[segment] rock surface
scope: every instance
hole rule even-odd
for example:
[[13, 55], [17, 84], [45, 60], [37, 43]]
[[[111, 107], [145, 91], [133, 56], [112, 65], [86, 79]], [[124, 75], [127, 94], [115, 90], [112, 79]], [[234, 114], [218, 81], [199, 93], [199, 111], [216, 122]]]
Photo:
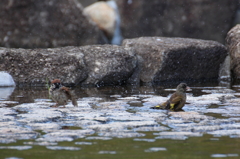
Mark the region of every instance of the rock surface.
[[85, 56], [84, 57], [84, 61], [85, 61], [88, 73], [88, 77], [87, 78], [82, 84], [88, 84], [86, 85], [92, 84], [100, 86], [101, 85], [117, 85], [125, 83], [128, 79], [133, 73], [136, 67], [137, 63], [137, 59], [134, 53], [129, 48], [125, 48], [120, 46], [110, 45], [99, 46], [95, 45], [97, 46], [89, 46], [81, 47], [81, 50]]
[[165, 1], [153, 0], [149, 1], [143, 0], [117, 0], [119, 8], [122, 21], [121, 25], [123, 37], [126, 38], [134, 38], [144, 36], [157, 36], [178, 37], [199, 38], [197, 39], [214, 40], [223, 43], [226, 35], [233, 23], [234, 17], [235, 16], [238, 4], [238, 0], [225, 0], [221, 1], [203, 0], [194, 0], [196, 1], [188, 0], [181, 1], [171, 0]]
[[228, 32], [226, 40], [226, 44], [229, 54], [231, 58], [231, 67], [230, 65], [233, 74], [233, 78], [237, 79], [238, 81], [240, 78], [240, 47], [239, 43], [240, 37], [240, 26], [239, 24], [234, 27]]
[[6, 71], [13, 76], [14, 79], [17, 84], [36, 85], [45, 85], [48, 81], [56, 78], [61, 79], [62, 83], [75, 84], [100, 85], [108, 85], [121, 84], [127, 81], [128, 78], [132, 75], [134, 70], [136, 66], [137, 60], [134, 54], [127, 48], [111, 45], [92, 45], [94, 46], [74, 47], [68, 47], [49, 49], [36, 49], [32, 50], [28, 49], [16, 49], [0, 48], [0, 71]]
[[97, 1], [98, 0], [77, 0], [85, 7], [86, 7]]
[[57, 78], [61, 79], [65, 83], [78, 83], [86, 79], [87, 75], [85, 64], [83, 60], [83, 54], [77, 49], [73, 47], [64, 47], [66, 48], [46, 49], [36, 49], [32, 50], [28, 49], [16, 49], [0, 48], [0, 61], [2, 61], [0, 65], [1, 71], [6, 71], [13, 76], [14, 80], [17, 84], [38, 85], [44, 85], [50, 80]]
[[61, 0], [47, 0], [39, 1], [25, 0], [20, 1], [0, 1], [0, 20], [1, 24], [0, 29], [0, 46], [8, 47], [21, 48], [44, 48], [64, 46], [75, 46], [92, 44], [96, 44], [104, 42], [104, 37], [101, 31], [92, 23], [89, 20], [83, 13], [83, 9], [80, 3], [75, 0], [67, 0], [69, 1]]
[[215, 80], [219, 78], [218, 77], [220, 66], [224, 60], [227, 55], [227, 51], [225, 47], [221, 44], [217, 42], [213, 41], [202, 40], [183, 38], [174, 38], [152, 37], [140, 37], [142, 38], [130, 39], [125, 39], [123, 42], [123, 46], [133, 48], [138, 56], [139, 67], [139, 71], [134, 71], [139, 73], [139, 75], [135, 75], [135, 80], [139, 80], [144, 83], [152, 83], [157, 84], [163, 82], [169, 82], [176, 81], [174, 82], [189, 81]]

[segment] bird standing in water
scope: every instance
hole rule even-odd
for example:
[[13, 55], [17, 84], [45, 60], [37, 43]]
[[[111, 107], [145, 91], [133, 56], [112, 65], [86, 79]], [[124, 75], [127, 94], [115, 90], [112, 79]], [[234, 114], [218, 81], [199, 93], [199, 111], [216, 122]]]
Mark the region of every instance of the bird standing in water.
[[187, 85], [186, 83], [180, 83], [177, 87], [177, 88], [176, 92], [171, 95], [170, 99], [163, 103], [159, 105], [152, 107], [150, 108], [153, 109], [164, 109], [176, 111], [182, 110], [182, 109], [184, 106], [186, 102], [186, 90], [190, 89]]
[[72, 103], [76, 108], [78, 105], [74, 94], [69, 88], [62, 85], [60, 80], [59, 79], [55, 79], [51, 81], [51, 85], [49, 91], [49, 93], [53, 101], [57, 103], [56, 104], [54, 107], [61, 106], [59, 105], [64, 105], [64, 108], [67, 103], [69, 99], [73, 102]]

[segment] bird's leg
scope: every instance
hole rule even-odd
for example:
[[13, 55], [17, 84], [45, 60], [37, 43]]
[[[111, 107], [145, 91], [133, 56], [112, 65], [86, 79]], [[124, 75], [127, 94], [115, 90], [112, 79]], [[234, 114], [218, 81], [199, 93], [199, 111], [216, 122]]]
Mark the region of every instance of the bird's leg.
[[58, 107], [58, 103], [57, 103], [54, 105], [50, 107], [54, 107], [54, 108]]

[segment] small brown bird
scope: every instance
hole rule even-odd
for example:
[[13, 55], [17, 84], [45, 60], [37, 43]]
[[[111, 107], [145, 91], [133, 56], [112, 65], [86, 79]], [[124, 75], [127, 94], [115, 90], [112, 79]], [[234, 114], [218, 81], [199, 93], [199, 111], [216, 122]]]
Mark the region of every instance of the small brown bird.
[[170, 99], [163, 103], [154, 107], [150, 107], [153, 109], [168, 109], [176, 111], [182, 110], [182, 109], [184, 106], [186, 102], [186, 90], [190, 89], [187, 85], [186, 83], [180, 83], [177, 87], [177, 88], [176, 92], [171, 95]]
[[69, 88], [62, 85], [59, 79], [55, 79], [51, 81], [51, 86], [49, 90], [49, 93], [52, 99], [52, 100], [56, 102], [56, 105], [53, 107], [61, 106], [59, 105], [64, 105], [64, 108], [67, 103], [69, 99], [71, 100], [73, 105], [76, 107], [78, 106], [74, 93], [70, 90], [69, 89]]

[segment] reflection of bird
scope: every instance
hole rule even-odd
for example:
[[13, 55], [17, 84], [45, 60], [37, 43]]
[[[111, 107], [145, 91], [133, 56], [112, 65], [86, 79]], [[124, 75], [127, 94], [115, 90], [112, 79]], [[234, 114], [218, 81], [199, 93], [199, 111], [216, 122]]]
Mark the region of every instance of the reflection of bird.
[[169, 100], [168, 100], [165, 102], [157, 106], [151, 107], [153, 109], [168, 109], [176, 111], [181, 110], [182, 110], [182, 109], [186, 102], [186, 90], [189, 89], [191, 89], [187, 86], [188, 85], [184, 83], [180, 83], [177, 87], [177, 89], [175, 93], [173, 93]]
[[62, 85], [59, 79], [54, 79], [53, 81], [52, 79], [50, 90], [49, 88], [49, 93], [51, 97], [56, 103], [57, 104], [53, 107], [56, 107], [62, 105], [66, 105], [68, 100], [70, 99], [71, 100], [73, 105], [76, 106], [78, 106], [74, 93], [70, 90], [69, 89], [69, 88]]

